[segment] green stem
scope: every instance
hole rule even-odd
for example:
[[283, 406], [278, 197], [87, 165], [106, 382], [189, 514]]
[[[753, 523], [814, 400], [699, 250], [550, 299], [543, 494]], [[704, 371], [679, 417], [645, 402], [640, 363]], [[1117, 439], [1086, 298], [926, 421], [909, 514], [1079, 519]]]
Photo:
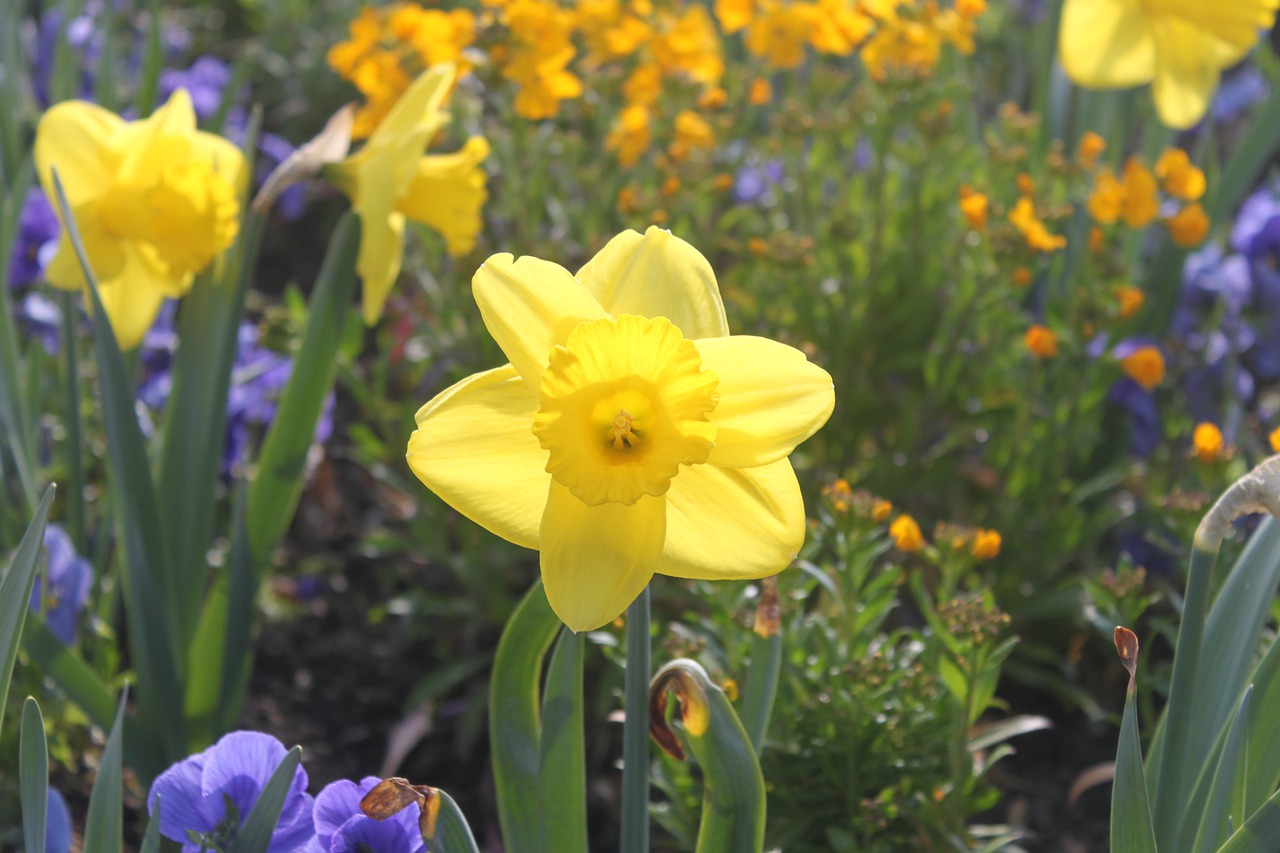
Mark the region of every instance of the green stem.
[[649, 849], [649, 727], [648, 710], [650, 670], [650, 592], [648, 586], [628, 609], [626, 623], [627, 643], [624, 685], [625, 713], [623, 740], [623, 774], [620, 853], [648, 853]]
[[63, 290], [60, 294], [62, 345], [65, 354], [66, 376], [65, 381], [69, 487], [66, 494], [67, 522], [71, 538], [78, 552], [85, 554], [85, 528], [83, 447], [80, 406], [81, 400], [78, 365], [76, 323], [77, 315], [73, 292]]

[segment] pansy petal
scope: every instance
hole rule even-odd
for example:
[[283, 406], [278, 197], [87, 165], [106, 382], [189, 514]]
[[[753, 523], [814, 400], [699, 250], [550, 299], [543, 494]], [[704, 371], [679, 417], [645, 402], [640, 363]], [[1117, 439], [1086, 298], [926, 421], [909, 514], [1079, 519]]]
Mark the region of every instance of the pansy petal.
[[809, 362], [800, 350], [769, 339], [751, 336], [732, 336], [695, 341], [704, 367], [719, 375], [719, 400], [712, 415], [716, 428], [716, 443], [708, 460], [708, 464], [735, 467], [754, 467], [774, 462], [787, 456], [795, 446], [815, 433], [829, 418], [834, 406], [833, 380], [825, 370]]
[[502, 538], [532, 549], [539, 548], [539, 532], [551, 477], [545, 470], [547, 455], [530, 429], [539, 401], [510, 364], [463, 379], [423, 406], [416, 415], [418, 429], [410, 436], [407, 457], [410, 467], [421, 481], [457, 511]]
[[609, 316], [597, 300], [566, 270], [556, 264], [528, 256], [515, 259], [510, 253], [492, 255], [474, 275], [472, 282], [474, 295], [487, 328], [520, 375], [537, 396], [540, 391], [542, 378], [553, 347], [566, 341], [573, 330], [582, 322], [604, 319]]
[[666, 317], [689, 339], [728, 335], [727, 319], [714, 273], [705, 257], [688, 243], [663, 229], [651, 226], [644, 235], [628, 230], [615, 237], [578, 272], [576, 277], [612, 316], [631, 314], [646, 317]]
[[1158, 37], [1158, 53], [1156, 73], [1152, 86], [1155, 103], [1161, 120], [1174, 129], [1188, 129], [1201, 119], [1207, 110], [1220, 76], [1220, 67], [1217, 63], [1214, 48], [1217, 41], [1188, 22], [1166, 18], [1154, 24]]
[[124, 122], [111, 112], [94, 104], [81, 101], [67, 101], [52, 106], [39, 121], [34, 147], [34, 158], [39, 178], [52, 205], [57, 210], [58, 206], [51, 174], [55, 168], [72, 209], [105, 193], [112, 183], [114, 166], [102, 143], [124, 127]]
[[1059, 34], [1059, 57], [1064, 69], [1073, 82], [1088, 88], [1125, 88], [1150, 81], [1155, 73], [1156, 61], [1156, 47], [1148, 16], [1142, 3], [1131, 0], [1067, 0], [1063, 8]]
[[666, 512], [665, 497], [643, 496], [631, 507], [616, 502], [588, 507], [561, 484], [552, 482], [541, 528], [541, 574], [548, 599], [557, 616], [574, 632], [593, 630], [620, 616], [649, 583], [663, 549]]
[[[285, 747], [275, 738], [259, 732], [237, 731], [223, 736], [208, 753], [201, 783], [203, 793], [208, 794], [222, 789], [239, 776], [255, 780], [263, 787], [286, 755]], [[295, 786], [300, 773], [305, 781], [305, 772], [300, 765], [295, 776]]]
[[192, 756], [172, 766], [161, 774], [152, 784], [147, 801], [149, 811], [154, 813], [157, 797], [160, 801], [160, 831], [165, 837], [179, 841], [187, 841], [187, 829], [202, 833], [211, 831], [222, 814], [221, 808], [215, 813], [207, 807], [201, 789], [201, 779], [208, 752]]
[[363, 796], [359, 787], [349, 780], [343, 779], [327, 785], [315, 798], [313, 817], [315, 832], [322, 836], [334, 835], [348, 819], [357, 814], [362, 814], [358, 805]]
[[667, 497], [667, 536], [657, 572], [670, 576], [707, 579], [748, 579], [772, 575], [785, 569], [798, 553], [805, 536], [805, 514], [801, 492], [789, 460], [783, 459], [765, 466], [744, 469], [722, 468], [708, 464], [684, 468], [673, 480]]

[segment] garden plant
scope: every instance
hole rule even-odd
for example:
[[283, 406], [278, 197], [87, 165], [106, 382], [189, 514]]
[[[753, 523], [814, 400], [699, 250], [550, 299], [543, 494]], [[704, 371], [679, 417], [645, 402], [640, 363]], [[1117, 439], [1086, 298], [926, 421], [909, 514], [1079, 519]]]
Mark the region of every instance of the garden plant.
[[392, 2], [0, 0], [0, 852], [429, 853], [1063, 851], [1276, 853], [1280, 846], [1280, 298], [1280, 0], [396, 0]]

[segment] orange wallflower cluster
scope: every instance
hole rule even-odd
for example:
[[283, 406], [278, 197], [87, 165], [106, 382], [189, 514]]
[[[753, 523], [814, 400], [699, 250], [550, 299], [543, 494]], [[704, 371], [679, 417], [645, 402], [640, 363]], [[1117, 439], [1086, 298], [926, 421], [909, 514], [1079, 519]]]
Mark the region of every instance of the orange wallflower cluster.
[[460, 77], [471, 71], [464, 52], [475, 40], [477, 25], [476, 17], [466, 9], [427, 9], [415, 3], [403, 3], [375, 9], [366, 6], [349, 26], [349, 39], [331, 47], [327, 55], [329, 65], [358, 89], [365, 98], [354, 119], [353, 136], [359, 140], [368, 136], [421, 71], [433, 65], [448, 61], [457, 63]]
[[1103, 225], [1113, 225], [1121, 221], [1131, 229], [1143, 228], [1160, 216], [1162, 189], [1169, 200], [1180, 203], [1179, 210], [1163, 220], [1174, 242], [1181, 247], [1196, 247], [1207, 237], [1211, 222], [1200, 201], [1206, 190], [1205, 174], [1191, 162], [1185, 151], [1170, 148], [1162, 154], [1153, 172], [1135, 157], [1128, 158], [1120, 176], [1106, 168], [1098, 172], [1087, 206], [1092, 219]]

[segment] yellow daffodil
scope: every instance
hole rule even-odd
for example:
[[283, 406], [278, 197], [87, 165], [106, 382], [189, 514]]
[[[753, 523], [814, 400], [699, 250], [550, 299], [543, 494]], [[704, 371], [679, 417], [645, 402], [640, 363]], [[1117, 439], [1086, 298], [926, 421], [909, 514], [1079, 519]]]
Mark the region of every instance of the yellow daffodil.
[[714, 273], [700, 253], [668, 232], [651, 227], [644, 236], [630, 230], [615, 238], [575, 275], [550, 261], [500, 254], [489, 258], [473, 278], [473, 290], [485, 323], [511, 363], [470, 377], [446, 390], [419, 410], [406, 457], [419, 479], [463, 515], [516, 544], [539, 550], [545, 591], [555, 612], [574, 631], [595, 629], [620, 615], [657, 573], [686, 578], [740, 579], [770, 576], [790, 563], [804, 539], [805, 512], [788, 453], [825, 423], [835, 405], [831, 377], [791, 347], [759, 337], [730, 336]]
[[1066, 73], [1075, 83], [1088, 88], [1122, 88], [1151, 83], [1158, 113], [1165, 124], [1180, 130], [1198, 122], [1206, 111], [1222, 70], [1238, 62], [1272, 25], [1280, 0], [1232, 0], [1226, 3], [1211, 3], [1200, 0], [1065, 0], [1060, 27], [1059, 54]]
[[[121, 349], [132, 349], [141, 342], [166, 298], [183, 296], [196, 275], [232, 244], [238, 229], [239, 193], [245, 172], [242, 152], [226, 139], [196, 130], [196, 118], [187, 91], [179, 90], [148, 119], [128, 122], [98, 105], [74, 100], [57, 104], [43, 116], [37, 130], [34, 153], [37, 170], [46, 194], [57, 209], [52, 173], [58, 173], [96, 279], [105, 310]], [[45, 273], [51, 284], [76, 291], [87, 284], [64, 226], [57, 251]]]
[[442, 107], [455, 77], [454, 65], [446, 63], [424, 72], [399, 99], [369, 137], [362, 150], [326, 168], [326, 174], [350, 199], [363, 228], [356, 268], [363, 281], [363, 316], [367, 325], [376, 322], [402, 264], [405, 218], [429, 225], [444, 236], [450, 254], [463, 254], [471, 249], [481, 225], [479, 213], [486, 198], [485, 177], [478, 164], [488, 155], [488, 145], [482, 137], [470, 140], [458, 154], [424, 156], [424, 148], [449, 117]]

